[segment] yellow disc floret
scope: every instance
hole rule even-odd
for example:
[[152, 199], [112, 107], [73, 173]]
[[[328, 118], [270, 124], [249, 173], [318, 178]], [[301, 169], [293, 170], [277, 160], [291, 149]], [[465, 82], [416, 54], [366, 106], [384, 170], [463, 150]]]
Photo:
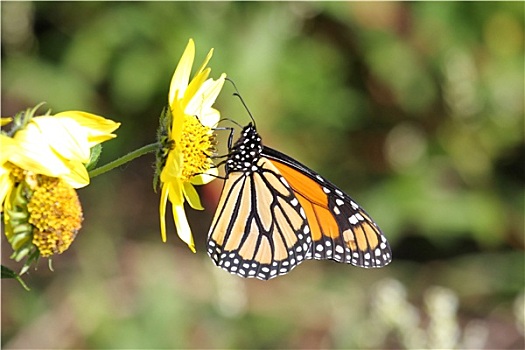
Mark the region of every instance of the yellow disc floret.
[[38, 178], [38, 184], [34, 189], [28, 205], [29, 219], [29, 223], [34, 226], [33, 237], [33, 244], [39, 249], [41, 256], [46, 257], [55, 254], [59, 254], [68, 249], [80, 228], [83, 219], [81, 206], [76, 192], [71, 186], [61, 179], [40, 175]]
[[23, 181], [25, 179], [26, 171], [14, 165], [9, 162], [8, 162], [3, 166], [10, 171], [10, 174], [12, 178], [15, 183], [19, 183]]
[[205, 173], [210, 168], [213, 163], [210, 157], [213, 153], [214, 134], [212, 132], [211, 128], [201, 124], [197, 117], [186, 115], [183, 125], [183, 130], [179, 145], [184, 158], [182, 173], [182, 177], [184, 181], [188, 181], [192, 177], [196, 175]]

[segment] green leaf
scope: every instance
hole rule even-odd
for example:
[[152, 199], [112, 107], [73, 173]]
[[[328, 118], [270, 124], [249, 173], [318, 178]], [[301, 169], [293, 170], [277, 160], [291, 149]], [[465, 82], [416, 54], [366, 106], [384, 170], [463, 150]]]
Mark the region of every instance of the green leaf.
[[21, 278], [17, 273], [6, 267], [2, 265], [1, 266], [1, 278], [4, 279], [4, 278], [7, 279], [11, 278], [12, 279], [16, 279], [22, 286], [26, 291], [29, 291], [30, 289]]
[[7, 278], [15, 278], [18, 276], [15, 272], [8, 268], [2, 265], [1, 266], [1, 277], [2, 279]]

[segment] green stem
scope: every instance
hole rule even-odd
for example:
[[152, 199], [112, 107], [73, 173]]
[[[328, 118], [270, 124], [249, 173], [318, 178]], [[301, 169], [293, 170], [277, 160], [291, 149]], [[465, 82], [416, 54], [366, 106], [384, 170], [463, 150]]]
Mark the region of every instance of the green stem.
[[153, 152], [158, 149], [160, 143], [154, 143], [142, 147], [123, 156], [109, 163], [92, 170], [89, 173], [90, 178], [95, 177], [129, 162], [145, 154]]

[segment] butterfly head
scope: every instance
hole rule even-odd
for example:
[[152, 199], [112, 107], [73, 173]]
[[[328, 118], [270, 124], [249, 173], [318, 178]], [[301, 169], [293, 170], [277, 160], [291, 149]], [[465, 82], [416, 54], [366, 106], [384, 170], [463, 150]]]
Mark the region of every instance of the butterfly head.
[[251, 123], [244, 127], [239, 138], [231, 148], [229, 158], [228, 158], [226, 167], [227, 173], [234, 171], [249, 173], [257, 170], [257, 164], [260, 158], [263, 149], [260, 137], [254, 125]]

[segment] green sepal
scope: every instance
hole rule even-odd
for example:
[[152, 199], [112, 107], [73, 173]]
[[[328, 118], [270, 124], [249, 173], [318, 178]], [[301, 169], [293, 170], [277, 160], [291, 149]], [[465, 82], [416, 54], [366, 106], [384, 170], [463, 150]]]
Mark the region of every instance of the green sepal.
[[[19, 130], [24, 128], [35, 115], [38, 109], [43, 106], [46, 102], [42, 102], [38, 104], [33, 108], [29, 108], [24, 111], [18, 112], [13, 118], [11, 129], [5, 133], [7, 136], [12, 137]], [[50, 115], [50, 110], [43, 114], [45, 116]]]
[[172, 120], [172, 116], [170, 108], [164, 108], [160, 116], [159, 121], [159, 127], [157, 131], [157, 141], [160, 146], [157, 150], [155, 156], [156, 156], [155, 163], [155, 171], [153, 179], [153, 186], [155, 193], [159, 185], [160, 179], [160, 175], [165, 165], [168, 153], [172, 146], [170, 139], [169, 140], [170, 127]]
[[102, 146], [101, 144], [97, 144], [90, 149], [90, 157], [88, 162], [85, 166], [88, 171], [94, 169], [97, 164], [101, 154], [102, 150]]
[[32, 227], [29, 231], [25, 231], [14, 235], [9, 241], [14, 251], [17, 251], [28, 242], [32, 241]]
[[[10, 225], [13, 227], [13, 233], [15, 236], [20, 235], [26, 235], [31, 234], [33, 230], [33, 226], [30, 224], [26, 222], [27, 223], [21, 223], [15, 226], [14, 225]], [[11, 240], [10, 243], [12, 243]]]
[[[33, 245], [31, 241], [28, 241], [23, 244], [15, 251], [13, 253], [10, 257], [12, 259], [16, 261], [17, 262], [19, 262], [29, 254], [30, 254], [32, 250], [35, 246]], [[27, 260], [26, 263], [27, 265]]]
[[38, 249], [34, 249], [28, 257], [22, 268], [20, 272], [20, 275], [22, 275], [28, 271], [30, 267], [34, 262], [36, 263], [40, 257], [40, 252]]

